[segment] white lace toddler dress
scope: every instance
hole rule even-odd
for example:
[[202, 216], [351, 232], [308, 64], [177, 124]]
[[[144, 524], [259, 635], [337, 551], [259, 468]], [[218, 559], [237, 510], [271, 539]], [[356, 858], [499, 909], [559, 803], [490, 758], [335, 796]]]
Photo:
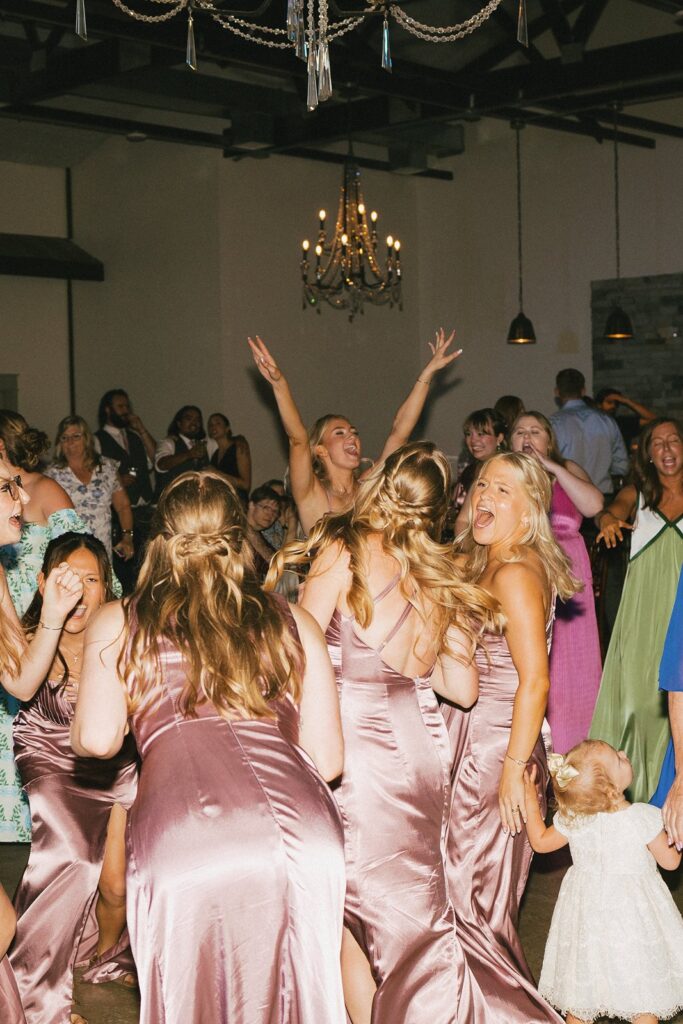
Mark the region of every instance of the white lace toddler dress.
[[638, 1014], [650, 1013], [665, 1021], [683, 1008], [683, 920], [647, 846], [662, 830], [661, 810], [648, 804], [637, 803], [615, 813], [600, 813], [570, 822], [556, 814], [553, 820], [554, 827], [568, 838], [573, 863], [562, 882], [549, 933], [538, 990], [555, 1008], [589, 1022], [603, 1016], [632, 1021]]

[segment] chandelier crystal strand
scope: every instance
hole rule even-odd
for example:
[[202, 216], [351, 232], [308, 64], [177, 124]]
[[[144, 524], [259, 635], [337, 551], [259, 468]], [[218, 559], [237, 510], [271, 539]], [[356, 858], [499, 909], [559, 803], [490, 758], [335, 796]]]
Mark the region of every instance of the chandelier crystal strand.
[[191, 0], [188, 6], [188, 24], [187, 31], [186, 54], [185, 64], [192, 70], [196, 72], [197, 68], [196, 46], [195, 42], [193, 18], [193, 4]]
[[327, 100], [332, 96], [332, 83], [328, 34], [328, 5], [327, 0], [319, 0], [319, 37], [318, 60], [318, 98], [320, 102]]
[[390, 73], [392, 72], [392, 60], [390, 46], [389, 24], [388, 19], [388, 13], [385, 9], [383, 24], [382, 39], [382, 52], [381, 65], [384, 70]]
[[431, 26], [420, 22], [406, 13], [397, 3], [389, 4], [389, 11], [401, 27], [415, 36], [429, 42], [453, 42], [463, 38], [475, 31], [484, 24], [501, 4], [503, 0], [490, 0], [479, 12], [463, 22], [448, 26]]
[[85, 0], [76, 0], [75, 34], [84, 41], [87, 41], [87, 28], [85, 6]]
[[517, 40], [523, 47], [528, 47], [527, 13], [526, 10], [526, 0], [519, 0], [518, 7], [517, 32]]
[[[172, 8], [164, 14], [158, 15], [144, 15], [131, 9], [120, 0], [111, 0], [116, 7], [136, 20], [146, 23], [153, 24], [168, 21], [188, 6], [188, 0], [178, 0]], [[163, 0], [152, 0], [150, 1], [159, 3]], [[166, 0], [162, 1], [166, 4]]]
[[308, 74], [307, 87], [307, 109], [311, 111], [315, 110], [318, 105], [317, 72], [317, 53], [315, 33], [315, 0], [308, 0], [308, 18], [307, 33], [308, 47], [307, 70]]

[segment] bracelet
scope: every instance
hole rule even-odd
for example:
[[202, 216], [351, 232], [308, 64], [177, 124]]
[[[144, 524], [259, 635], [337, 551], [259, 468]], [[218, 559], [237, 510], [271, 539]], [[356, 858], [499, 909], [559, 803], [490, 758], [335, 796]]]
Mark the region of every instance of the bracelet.
[[130, 530], [122, 530], [121, 532], [123, 536], [129, 535], [132, 539], [134, 533], [132, 529]]
[[418, 377], [417, 382], [424, 384], [428, 386], [429, 386], [431, 382], [422, 378]]
[[39, 623], [44, 629], [57, 631], [57, 630], [61, 631], [63, 628], [63, 624], [55, 627], [48, 625], [40, 618]]
[[528, 763], [526, 760], [517, 759], [508, 753], [506, 753], [505, 757], [513, 762], [519, 766], [526, 767]]

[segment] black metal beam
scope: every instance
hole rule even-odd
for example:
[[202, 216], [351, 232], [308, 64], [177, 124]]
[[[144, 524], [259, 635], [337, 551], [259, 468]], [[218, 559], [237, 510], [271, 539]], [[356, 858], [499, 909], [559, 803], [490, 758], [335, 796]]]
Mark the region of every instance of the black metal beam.
[[573, 26], [573, 33], [574, 41], [585, 46], [589, 40], [599, 21], [606, 7], [609, 0], [585, 0], [582, 8]]
[[120, 71], [118, 39], [110, 38], [94, 44], [72, 50], [56, 50], [47, 56], [45, 66], [42, 70], [16, 75], [9, 94], [1, 97], [13, 106], [21, 106], [42, 101], [74, 91], [86, 84], [116, 76]]

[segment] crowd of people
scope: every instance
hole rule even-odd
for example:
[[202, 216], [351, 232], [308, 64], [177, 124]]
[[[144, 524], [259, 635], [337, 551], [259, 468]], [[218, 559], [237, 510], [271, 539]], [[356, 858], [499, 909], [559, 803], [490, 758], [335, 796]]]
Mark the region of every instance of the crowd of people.
[[[611, 389], [588, 399], [582, 373], [566, 368], [556, 379], [557, 410], [549, 418], [508, 394], [464, 417], [462, 457], [455, 471], [434, 443], [410, 440], [435, 376], [460, 356], [443, 330], [436, 333], [429, 360], [396, 413], [379, 459], [364, 469], [359, 431], [344, 415], [326, 414], [307, 430], [283, 370], [262, 338], [248, 339], [255, 366], [271, 389], [289, 444], [288, 471], [253, 488], [250, 445], [222, 413], [183, 405], [157, 443], [120, 388], [102, 396], [97, 432], [75, 414], [59, 422], [51, 462], [49, 437], [11, 410], [0, 413], [0, 841], [31, 843], [28, 865], [12, 904], [0, 887], [0, 1011], [8, 1024], [85, 1024], [72, 1005], [74, 967], [85, 965], [84, 981], [139, 986], [142, 1024], [547, 1024], [590, 1022], [603, 1015], [650, 1024], [683, 1010], [683, 922], [655, 866], [676, 869], [683, 843], [683, 425]], [[532, 857], [569, 844], [573, 862], [562, 884], [538, 986], [530, 971], [516, 930]], [[630, 542], [627, 568], [613, 555]], [[608, 594], [617, 595], [614, 616], [604, 609]], [[547, 824], [549, 785], [557, 811]]]

